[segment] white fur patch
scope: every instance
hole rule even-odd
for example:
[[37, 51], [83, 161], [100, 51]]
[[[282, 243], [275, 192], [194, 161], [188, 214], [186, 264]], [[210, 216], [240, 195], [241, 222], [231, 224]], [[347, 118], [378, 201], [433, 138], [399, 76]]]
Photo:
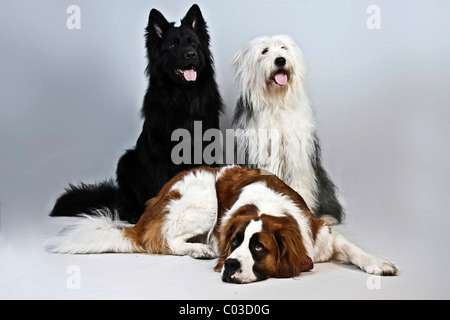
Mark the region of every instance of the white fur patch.
[[217, 199], [215, 186], [216, 180], [215, 174], [207, 171], [199, 170], [185, 175], [183, 179], [173, 185], [172, 190], [176, 190], [181, 194], [181, 198], [170, 202], [166, 208], [168, 212], [165, 218], [163, 233], [169, 247], [174, 254], [179, 255], [183, 255], [188, 254], [194, 257], [215, 257], [217, 250], [206, 244], [197, 244], [185, 242], [194, 236], [208, 234], [208, 239], [211, 234], [217, 218]]
[[48, 239], [44, 244], [46, 250], [52, 253], [68, 253], [73, 254], [96, 253], [112, 252], [119, 253], [125, 253], [140, 252], [135, 244], [129, 239], [124, 236], [122, 230], [118, 228], [123, 225], [118, 218], [114, 216], [108, 209], [103, 210], [96, 210], [94, 215], [83, 215], [77, 219], [75, 223], [65, 228], [55, 237]]

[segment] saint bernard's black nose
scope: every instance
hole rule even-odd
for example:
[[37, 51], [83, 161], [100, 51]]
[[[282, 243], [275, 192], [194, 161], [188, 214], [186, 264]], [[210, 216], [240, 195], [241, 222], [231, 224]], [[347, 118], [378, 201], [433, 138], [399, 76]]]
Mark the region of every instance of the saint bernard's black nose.
[[225, 265], [225, 271], [230, 273], [234, 273], [236, 271], [240, 269], [241, 265], [238, 259], [228, 258], [225, 262], [224, 267]]

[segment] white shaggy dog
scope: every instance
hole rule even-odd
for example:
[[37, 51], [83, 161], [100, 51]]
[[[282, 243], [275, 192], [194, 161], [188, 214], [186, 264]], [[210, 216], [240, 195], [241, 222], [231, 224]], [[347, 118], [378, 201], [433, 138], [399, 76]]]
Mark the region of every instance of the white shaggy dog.
[[271, 37], [259, 37], [253, 40], [234, 57], [234, 66], [241, 93], [237, 103], [233, 123], [237, 144], [238, 159], [243, 159], [248, 166], [262, 168], [276, 175], [296, 191], [303, 196], [309, 208], [329, 225], [339, 223], [343, 217], [343, 209], [337, 198], [336, 188], [321, 165], [319, 144], [306, 87], [306, 72], [302, 52], [292, 39], [284, 34]]

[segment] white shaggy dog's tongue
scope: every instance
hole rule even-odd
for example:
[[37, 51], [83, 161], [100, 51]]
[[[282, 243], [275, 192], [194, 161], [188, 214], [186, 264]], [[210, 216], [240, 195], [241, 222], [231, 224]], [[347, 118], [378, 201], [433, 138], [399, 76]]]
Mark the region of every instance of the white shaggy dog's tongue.
[[194, 69], [190, 69], [188, 70], [184, 70], [183, 73], [184, 77], [186, 81], [195, 81], [197, 77], [197, 73]]
[[282, 86], [286, 84], [287, 82], [287, 75], [283, 73], [279, 73], [275, 75], [275, 80], [277, 84]]

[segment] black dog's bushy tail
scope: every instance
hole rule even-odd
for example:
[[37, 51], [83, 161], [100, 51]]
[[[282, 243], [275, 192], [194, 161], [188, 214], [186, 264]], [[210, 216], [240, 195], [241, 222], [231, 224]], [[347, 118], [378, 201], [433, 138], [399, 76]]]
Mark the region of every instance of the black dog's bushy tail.
[[108, 180], [97, 184], [87, 184], [81, 183], [78, 187], [70, 184], [66, 190], [57, 200], [54, 207], [49, 216], [75, 216], [81, 214], [90, 214], [91, 211], [97, 209], [107, 208], [114, 212], [115, 201], [118, 188], [112, 180]]

